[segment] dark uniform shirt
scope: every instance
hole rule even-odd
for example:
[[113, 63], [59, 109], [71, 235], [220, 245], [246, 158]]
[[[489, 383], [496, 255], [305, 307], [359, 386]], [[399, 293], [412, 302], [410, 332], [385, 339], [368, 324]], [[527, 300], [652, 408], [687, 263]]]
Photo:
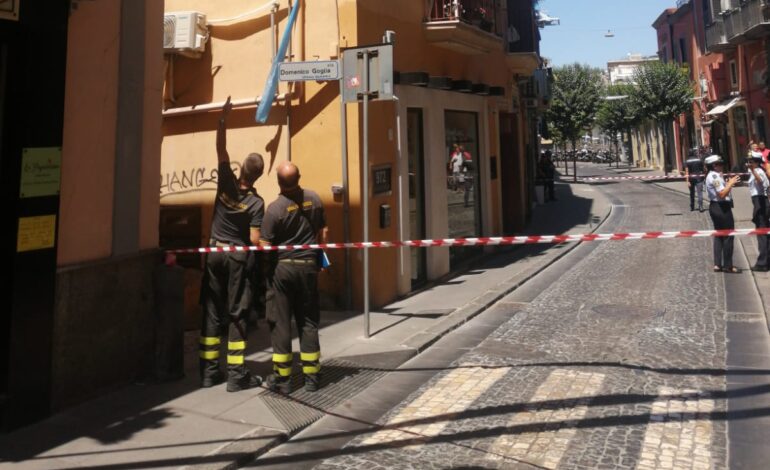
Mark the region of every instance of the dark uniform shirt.
[[703, 178], [704, 168], [703, 162], [699, 158], [695, 157], [696, 158], [690, 158], [685, 161], [686, 166], [688, 170], [690, 181], [700, 182]]
[[[262, 226], [261, 237], [274, 245], [290, 245], [313, 244], [318, 243], [317, 236], [318, 232], [327, 225], [323, 205], [319, 197], [315, 192], [305, 189], [301, 189], [290, 195], [280, 194], [277, 199], [268, 206]], [[296, 251], [283, 251], [278, 254], [278, 259], [314, 259], [318, 254], [313, 250], [298, 250]]]
[[240, 245], [250, 245], [250, 228], [260, 228], [263, 222], [264, 212], [264, 201], [253, 188], [246, 190], [240, 189], [239, 183], [228, 163], [219, 163], [218, 186], [211, 231], [211, 238], [216, 241], [229, 244]]

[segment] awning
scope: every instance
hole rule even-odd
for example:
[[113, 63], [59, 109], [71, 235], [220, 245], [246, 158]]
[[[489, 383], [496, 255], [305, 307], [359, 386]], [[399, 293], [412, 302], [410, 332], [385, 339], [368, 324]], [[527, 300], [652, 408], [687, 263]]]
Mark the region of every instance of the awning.
[[741, 98], [734, 98], [725, 104], [718, 105], [706, 113], [707, 116], [722, 114], [726, 112], [733, 107], [738, 104], [741, 100]]

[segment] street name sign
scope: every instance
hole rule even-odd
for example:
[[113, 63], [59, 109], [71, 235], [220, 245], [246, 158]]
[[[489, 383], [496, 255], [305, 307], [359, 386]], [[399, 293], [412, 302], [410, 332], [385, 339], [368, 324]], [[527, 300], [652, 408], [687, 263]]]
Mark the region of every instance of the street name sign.
[[313, 61], [309, 62], [285, 62], [280, 64], [279, 69], [279, 81], [332, 81], [340, 79], [340, 67], [338, 61]]

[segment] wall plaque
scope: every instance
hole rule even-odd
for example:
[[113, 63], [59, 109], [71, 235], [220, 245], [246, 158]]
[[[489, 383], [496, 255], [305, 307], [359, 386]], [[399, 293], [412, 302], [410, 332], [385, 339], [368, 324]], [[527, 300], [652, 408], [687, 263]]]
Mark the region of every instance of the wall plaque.
[[18, 21], [19, 17], [19, 5], [22, 0], [0, 0], [0, 19], [4, 19], [9, 20]]
[[23, 150], [22, 157], [22, 164], [20, 186], [20, 198], [27, 198], [49, 196], [55, 196], [59, 194], [61, 173], [61, 148], [55, 147], [49, 148], [28, 148]]
[[372, 191], [373, 195], [380, 195], [389, 194], [392, 190], [392, 166], [388, 164], [375, 167], [372, 170]]

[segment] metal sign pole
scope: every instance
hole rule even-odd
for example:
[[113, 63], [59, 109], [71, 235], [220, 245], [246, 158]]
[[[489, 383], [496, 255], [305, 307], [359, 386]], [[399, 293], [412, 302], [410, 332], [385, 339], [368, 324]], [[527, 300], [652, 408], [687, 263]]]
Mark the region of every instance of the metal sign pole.
[[[369, 242], [369, 172], [368, 168], [369, 164], [369, 127], [369, 94], [370, 90], [369, 79], [369, 51], [365, 50], [363, 53], [362, 81], [363, 91], [363, 168], [361, 173], [363, 180], [363, 188], [361, 197], [363, 212], [363, 242]], [[364, 288], [364, 334], [365, 338], [370, 338], [370, 301], [369, 290], [370, 286], [369, 271], [369, 249], [365, 246], [363, 254]]]

